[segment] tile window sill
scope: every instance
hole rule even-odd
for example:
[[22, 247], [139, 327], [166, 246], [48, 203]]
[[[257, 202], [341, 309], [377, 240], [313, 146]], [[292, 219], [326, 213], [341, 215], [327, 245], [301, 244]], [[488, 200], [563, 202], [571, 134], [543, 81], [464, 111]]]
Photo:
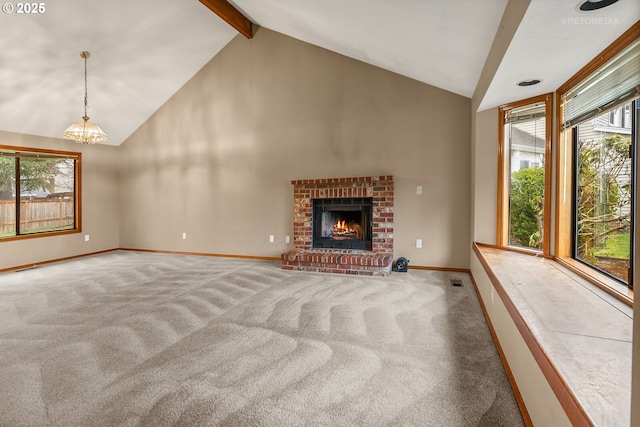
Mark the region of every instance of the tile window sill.
[[[633, 308], [626, 303], [597, 287], [588, 280], [556, 261], [475, 243], [474, 250], [497, 291], [515, 322], [525, 325], [520, 330], [539, 364], [545, 363], [553, 369], [542, 370], [563, 405], [573, 405], [589, 420], [584, 424], [603, 425], [629, 425], [631, 401], [632, 319]], [[573, 402], [563, 402], [561, 396], [568, 396]]]

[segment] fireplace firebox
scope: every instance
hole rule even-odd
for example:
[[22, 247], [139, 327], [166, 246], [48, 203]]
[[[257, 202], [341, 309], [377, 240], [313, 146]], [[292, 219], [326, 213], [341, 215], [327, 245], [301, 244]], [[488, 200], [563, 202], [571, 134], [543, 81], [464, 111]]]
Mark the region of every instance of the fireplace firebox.
[[312, 227], [313, 232], [312, 247], [315, 248], [354, 249], [361, 250], [372, 250], [372, 234], [371, 225], [373, 202], [373, 198], [331, 198], [327, 199], [312, 199], [313, 208]]

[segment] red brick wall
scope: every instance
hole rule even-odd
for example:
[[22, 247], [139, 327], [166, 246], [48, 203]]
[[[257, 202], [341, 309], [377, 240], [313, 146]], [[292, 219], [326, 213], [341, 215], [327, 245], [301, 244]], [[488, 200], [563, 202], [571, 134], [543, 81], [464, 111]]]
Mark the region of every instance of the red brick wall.
[[373, 198], [372, 221], [372, 253], [378, 253], [393, 254], [393, 240], [394, 184], [392, 176], [372, 176], [368, 177], [336, 178], [307, 180], [296, 180], [292, 181], [294, 188], [294, 224], [293, 239], [294, 249], [303, 250], [312, 249], [312, 199], [321, 198], [358, 198], [369, 197]]

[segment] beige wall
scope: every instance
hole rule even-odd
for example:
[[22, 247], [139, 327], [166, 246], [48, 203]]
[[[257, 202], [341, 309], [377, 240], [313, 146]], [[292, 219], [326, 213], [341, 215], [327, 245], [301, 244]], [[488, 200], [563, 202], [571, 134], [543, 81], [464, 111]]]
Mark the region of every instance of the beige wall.
[[[378, 175], [394, 175], [396, 184], [395, 217], [395, 255], [408, 257], [412, 265], [469, 268], [470, 99], [465, 98], [261, 28], [251, 41], [238, 36], [144, 124], [120, 149], [122, 164], [120, 244], [124, 247], [277, 257], [291, 246], [284, 243], [285, 235], [292, 235], [293, 188], [290, 182], [294, 179]], [[415, 238], [423, 239], [423, 249], [415, 249]], [[416, 195], [416, 185], [423, 185], [423, 196]], [[276, 243], [268, 243], [269, 234], [274, 234]]]
[[[116, 160], [117, 148], [102, 145], [90, 146], [83, 146], [70, 141], [4, 132], [0, 132], [0, 144], [7, 145], [79, 152], [82, 152], [82, 233], [1, 242], [0, 247], [0, 269], [8, 268], [117, 248], [119, 244], [118, 213], [118, 170]], [[90, 241], [85, 243], [84, 234], [90, 234]]]
[[474, 196], [474, 215], [472, 219], [473, 241], [491, 244], [496, 244], [497, 193], [498, 141], [498, 109], [494, 108], [475, 114], [475, 143], [474, 148], [475, 154], [473, 158], [474, 168], [474, 176], [472, 189]]

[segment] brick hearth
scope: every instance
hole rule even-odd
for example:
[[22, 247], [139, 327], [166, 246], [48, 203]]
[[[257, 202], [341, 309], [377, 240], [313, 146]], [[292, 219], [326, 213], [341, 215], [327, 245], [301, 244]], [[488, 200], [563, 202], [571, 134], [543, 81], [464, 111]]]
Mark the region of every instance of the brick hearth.
[[[370, 177], [338, 178], [291, 181], [294, 188], [294, 248], [281, 256], [283, 269], [350, 274], [383, 276], [390, 274], [393, 257], [393, 238], [394, 184], [392, 176], [374, 176]], [[312, 200], [327, 198], [373, 198], [372, 221], [372, 251], [357, 250], [327, 249], [312, 248]]]

